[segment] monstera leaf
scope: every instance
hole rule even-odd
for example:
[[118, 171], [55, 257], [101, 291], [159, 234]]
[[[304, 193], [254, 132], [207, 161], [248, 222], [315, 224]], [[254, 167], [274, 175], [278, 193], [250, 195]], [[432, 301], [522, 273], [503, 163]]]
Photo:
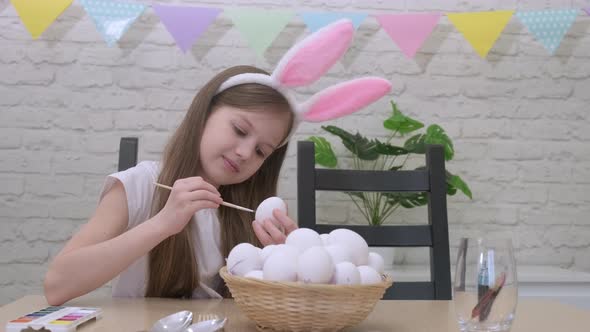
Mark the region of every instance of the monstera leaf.
[[[462, 179], [462, 178], [449, 172], [445, 170], [445, 175], [447, 187], [446, 191], [448, 195], [452, 196], [456, 194], [457, 190], [459, 190], [466, 196], [472, 199], [472, 193], [470, 189], [466, 183]], [[421, 166], [414, 169], [416, 170], [426, 170], [426, 166]]]
[[377, 149], [377, 141], [368, 139], [358, 133], [354, 134], [335, 126], [322, 126], [322, 128], [330, 133], [340, 137], [344, 146], [361, 160], [376, 160], [379, 156]]
[[379, 140], [375, 140], [377, 145], [376, 148], [377, 152], [382, 155], [391, 155], [395, 156], [408, 154], [408, 150], [405, 149], [401, 147], [391, 145], [387, 143], [383, 143], [378, 141]]
[[337, 158], [333, 150], [331, 145], [325, 138], [313, 136], [308, 139], [314, 143], [315, 149], [315, 162], [320, 165], [325, 167], [332, 168], [337, 167]]
[[453, 195], [456, 193], [457, 189], [461, 191], [464, 195], [472, 199], [472, 193], [470, 189], [460, 176], [451, 174], [451, 173], [447, 171], [446, 174], [447, 192], [449, 195]]
[[428, 127], [426, 132], [425, 143], [428, 144], [438, 144], [443, 145], [444, 149], [445, 160], [449, 160], [453, 159], [454, 155], [454, 149], [453, 144], [450, 138], [448, 137], [443, 128], [438, 125], [434, 124]]
[[428, 127], [425, 134], [418, 134], [411, 137], [405, 142], [404, 147], [407, 150], [411, 153], [424, 154], [426, 150], [426, 145], [431, 144], [438, 144], [443, 145], [444, 151], [445, 160], [451, 160], [454, 156], [454, 149], [453, 144], [450, 138], [448, 137], [443, 128], [435, 124]]
[[392, 100], [391, 102], [393, 111], [393, 115], [387, 119], [383, 123], [384, 127], [395, 132], [397, 132], [403, 135], [424, 127], [424, 124], [418, 121], [406, 116], [400, 112], [396, 105]]
[[426, 205], [428, 202], [428, 198], [426, 193], [422, 192], [416, 193], [383, 193], [388, 199], [388, 204], [399, 204], [406, 208], [412, 208]]
[[424, 154], [426, 151], [425, 138], [425, 134], [417, 134], [407, 139], [404, 144], [404, 148], [411, 153], [420, 154]]

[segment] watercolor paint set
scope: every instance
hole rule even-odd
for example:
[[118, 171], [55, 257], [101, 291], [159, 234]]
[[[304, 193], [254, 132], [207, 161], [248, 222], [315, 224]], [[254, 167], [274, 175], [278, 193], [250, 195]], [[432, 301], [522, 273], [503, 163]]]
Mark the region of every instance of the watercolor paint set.
[[81, 325], [94, 320], [99, 319], [102, 315], [102, 310], [98, 308], [72, 307], [60, 306], [51, 306], [31, 313], [10, 321], [6, 325], [6, 332], [20, 332], [23, 330], [39, 330], [43, 329], [53, 332], [73, 332]]

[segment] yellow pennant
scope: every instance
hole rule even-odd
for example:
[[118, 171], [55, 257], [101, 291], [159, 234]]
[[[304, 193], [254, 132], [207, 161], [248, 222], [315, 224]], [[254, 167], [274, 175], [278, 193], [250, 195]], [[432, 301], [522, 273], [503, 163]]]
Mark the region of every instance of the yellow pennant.
[[12, 4], [15, 8], [23, 23], [34, 39], [38, 38], [56, 19], [64, 10], [70, 6], [73, 0], [10, 0]]
[[472, 46], [481, 57], [485, 58], [499, 36], [513, 15], [514, 11], [492, 11], [489, 12], [455, 13], [448, 13], [447, 16], [454, 26], [462, 33], [464, 37]]

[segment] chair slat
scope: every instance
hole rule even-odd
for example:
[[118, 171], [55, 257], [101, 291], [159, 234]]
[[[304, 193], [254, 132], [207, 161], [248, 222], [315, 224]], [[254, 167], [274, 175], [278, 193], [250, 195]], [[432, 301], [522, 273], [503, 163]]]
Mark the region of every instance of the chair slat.
[[405, 300], [409, 299], [420, 300], [432, 300], [434, 297], [434, 283], [426, 281], [422, 282], [396, 282], [394, 278], [393, 285], [385, 292], [384, 298], [394, 300]]
[[316, 169], [315, 174], [315, 189], [322, 191], [357, 191], [364, 192], [368, 191], [391, 192], [425, 192], [430, 190], [429, 185], [429, 175], [427, 171], [400, 171], [396, 172], [382, 171], [344, 170], [328, 169]]
[[410, 247], [427, 247], [432, 246], [432, 234], [430, 226], [426, 225], [412, 225], [408, 226], [404, 225], [384, 226], [343, 225], [333, 225], [317, 224], [311, 227], [319, 233], [328, 233], [335, 229], [342, 228], [347, 228], [359, 234], [365, 239], [370, 239], [370, 246], [377, 246]]

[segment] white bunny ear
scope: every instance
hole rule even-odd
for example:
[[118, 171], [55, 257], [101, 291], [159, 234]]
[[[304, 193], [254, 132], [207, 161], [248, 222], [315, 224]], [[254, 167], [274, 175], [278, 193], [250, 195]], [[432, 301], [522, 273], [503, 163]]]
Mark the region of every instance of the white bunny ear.
[[273, 79], [279, 82], [282, 86], [293, 87], [307, 85], [319, 79], [346, 51], [351, 43], [354, 30], [352, 22], [348, 19], [342, 19], [324, 27], [310, 35], [294, 46], [287, 52], [279, 62], [272, 75]]
[[381, 98], [389, 92], [391, 88], [391, 83], [385, 79], [374, 77], [366, 77], [344, 82], [330, 87], [312, 96], [301, 108], [305, 112], [302, 119], [309, 122], [319, 122], [333, 119], [347, 115], [357, 111]]

